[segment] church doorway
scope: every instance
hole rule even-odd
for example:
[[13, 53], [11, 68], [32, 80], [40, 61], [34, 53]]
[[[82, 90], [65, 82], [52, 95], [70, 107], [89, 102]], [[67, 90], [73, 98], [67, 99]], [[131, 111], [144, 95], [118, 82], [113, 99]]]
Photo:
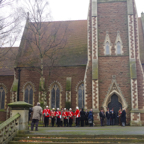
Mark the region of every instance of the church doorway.
[[118, 100], [118, 96], [115, 94], [114, 93], [111, 97], [111, 101], [108, 105], [109, 110], [112, 110], [113, 109], [115, 113], [115, 124], [118, 125], [118, 118], [117, 115], [118, 117], [118, 112], [121, 107], [122, 109], [122, 105]]

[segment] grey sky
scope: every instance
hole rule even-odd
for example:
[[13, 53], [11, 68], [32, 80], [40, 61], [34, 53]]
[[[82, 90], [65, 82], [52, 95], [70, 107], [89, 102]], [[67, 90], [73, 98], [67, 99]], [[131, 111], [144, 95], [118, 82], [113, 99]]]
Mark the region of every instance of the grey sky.
[[[57, 21], [70, 20], [78, 20], [87, 19], [88, 11], [89, 1], [91, 0], [47, 0], [49, 3], [51, 15], [53, 21]], [[140, 17], [142, 12], [144, 12], [144, 0], [135, 0], [136, 2], [138, 14], [139, 18]], [[1, 15], [8, 13], [11, 13], [11, 9], [9, 6], [9, 8], [1, 10], [0, 16]], [[19, 0], [19, 4], [18, 2], [15, 6], [24, 6], [25, 1], [23, 0]], [[18, 42], [16, 42], [15, 46], [19, 46], [19, 39]], [[23, 23], [23, 27], [24, 29], [24, 25]], [[19, 38], [21, 37], [20, 35]]]
[[[88, 11], [89, 0], [49, 0], [51, 11], [53, 19], [54, 20], [74, 20], [83, 19], [87, 19], [87, 15]], [[141, 12], [144, 12], [144, 0], [135, 0], [136, 2], [138, 14], [139, 18], [141, 16]]]

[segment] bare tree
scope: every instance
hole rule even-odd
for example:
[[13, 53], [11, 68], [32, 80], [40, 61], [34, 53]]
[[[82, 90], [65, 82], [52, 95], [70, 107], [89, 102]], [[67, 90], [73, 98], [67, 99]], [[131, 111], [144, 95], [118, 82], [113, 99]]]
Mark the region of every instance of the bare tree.
[[37, 71], [40, 75], [41, 79], [41, 91], [45, 91], [44, 85], [45, 77], [44, 79], [43, 74], [44, 68], [46, 68], [49, 72], [49, 77], [53, 68], [57, 63], [60, 58], [65, 54], [63, 53], [62, 52], [62, 48], [63, 50], [67, 42], [66, 33], [68, 29], [68, 22], [64, 23], [60, 22], [54, 22], [50, 21], [51, 17], [49, 10], [49, 3], [45, 0], [36, 0], [32, 1], [30, 0], [26, 0], [26, 4], [25, 9], [20, 8], [23, 16], [27, 16], [27, 21], [22, 39], [22, 41], [20, 47], [19, 54], [17, 62], [21, 62], [19, 63], [24, 65], [23, 66], [27, 67], [31, 70]]
[[19, 34], [21, 30], [20, 24], [20, 20], [19, 17], [14, 8], [13, 5], [16, 1], [17, 0], [0, 0], [0, 7], [1, 11], [0, 16], [0, 48], [6, 47], [10, 47], [6, 49], [8, 50], [1, 50], [0, 53], [0, 58], [6, 55], [10, 49], [10, 48], [14, 46], [14, 45], [18, 39]]

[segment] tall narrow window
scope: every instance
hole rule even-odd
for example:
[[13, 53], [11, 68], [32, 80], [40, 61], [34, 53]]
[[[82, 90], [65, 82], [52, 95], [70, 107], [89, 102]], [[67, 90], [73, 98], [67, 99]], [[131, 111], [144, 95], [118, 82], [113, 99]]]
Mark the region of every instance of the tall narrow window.
[[117, 30], [117, 35], [115, 43], [115, 54], [118, 55], [122, 55], [124, 53], [123, 49], [123, 45], [122, 40], [120, 34], [119, 30], [118, 32]]
[[121, 44], [118, 40], [117, 45], [117, 55], [120, 55], [121, 53]]
[[110, 55], [110, 47], [109, 42], [106, 42], [106, 46], [105, 44], [106, 50], [106, 55]]
[[59, 108], [60, 104], [60, 90], [57, 84], [54, 84], [53, 88], [52, 86], [51, 95], [51, 108]]
[[78, 91], [78, 104], [79, 108], [84, 108], [84, 84], [83, 83], [79, 86]]
[[24, 101], [28, 103], [33, 104], [33, 90], [31, 86], [32, 85], [27, 85], [25, 91], [25, 96]]
[[5, 103], [5, 92], [3, 88], [4, 87], [0, 87], [0, 109], [4, 109]]

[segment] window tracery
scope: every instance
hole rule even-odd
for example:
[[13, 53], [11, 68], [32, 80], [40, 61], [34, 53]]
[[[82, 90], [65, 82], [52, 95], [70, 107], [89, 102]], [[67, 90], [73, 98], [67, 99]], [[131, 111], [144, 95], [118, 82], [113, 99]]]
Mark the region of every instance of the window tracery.
[[4, 109], [5, 105], [5, 92], [3, 88], [4, 87], [0, 87], [0, 109]]
[[60, 106], [60, 90], [58, 85], [56, 84], [54, 84], [51, 90], [51, 108], [59, 108]]
[[107, 30], [105, 40], [103, 45], [104, 49], [104, 55], [111, 55], [111, 52], [112, 44], [110, 40], [110, 38], [108, 32]]
[[31, 85], [30, 84], [26, 86], [25, 91], [24, 97], [24, 101], [28, 103], [33, 104], [33, 89]]
[[115, 44], [116, 55], [122, 55], [123, 53], [123, 44], [120, 36], [120, 32], [118, 30], [116, 39]]
[[78, 90], [78, 107], [80, 108], [84, 108], [84, 83], [83, 83], [79, 85]]

